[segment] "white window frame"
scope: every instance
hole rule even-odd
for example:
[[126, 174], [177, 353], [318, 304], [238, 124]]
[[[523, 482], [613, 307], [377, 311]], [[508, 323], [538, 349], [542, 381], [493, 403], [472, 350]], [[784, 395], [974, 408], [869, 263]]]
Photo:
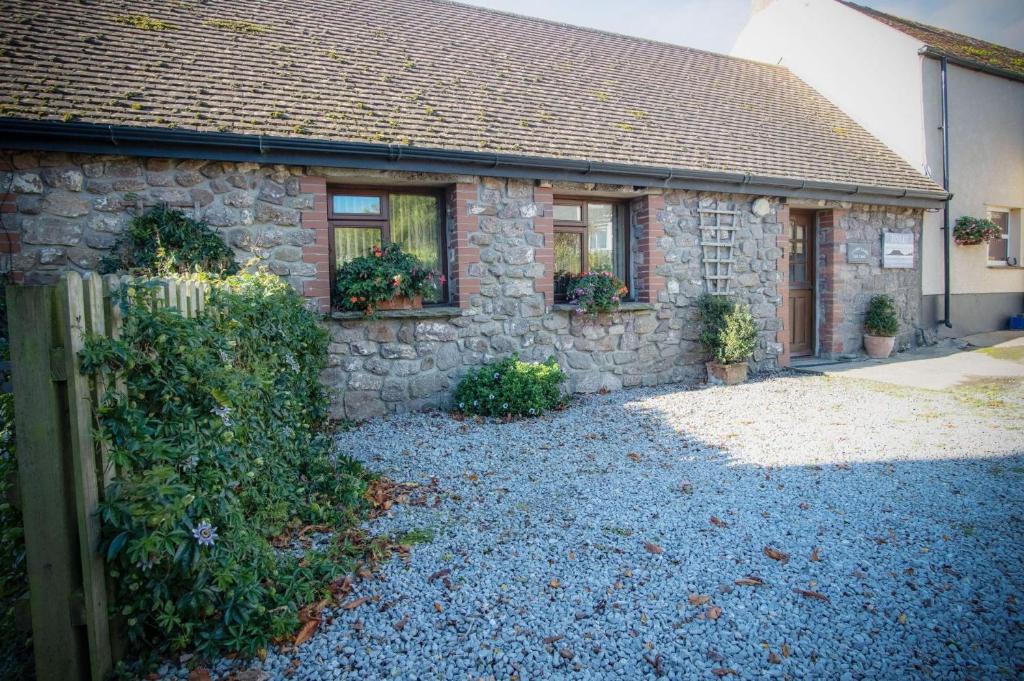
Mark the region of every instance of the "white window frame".
[[1006, 226], [1001, 238], [1005, 240], [1006, 246], [1006, 257], [1001, 260], [994, 260], [990, 258], [986, 249], [986, 257], [988, 266], [993, 267], [1004, 267], [1008, 266], [1007, 258], [1012, 257], [1016, 257], [1017, 242], [1013, 237], [1013, 210], [1005, 207], [986, 206], [986, 215], [990, 220], [993, 213], [1001, 213], [1006, 215]]

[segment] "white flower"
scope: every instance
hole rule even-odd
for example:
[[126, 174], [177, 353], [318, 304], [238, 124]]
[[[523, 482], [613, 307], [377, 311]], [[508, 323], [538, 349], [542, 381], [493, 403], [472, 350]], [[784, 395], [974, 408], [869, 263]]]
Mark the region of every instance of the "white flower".
[[295, 358], [291, 353], [286, 353], [284, 360], [290, 370], [297, 373], [300, 369], [299, 365]]
[[233, 420], [230, 418], [231, 408], [221, 405], [220, 405], [211, 409], [211, 413], [212, 413], [220, 417], [225, 427], [232, 427], [234, 424]]

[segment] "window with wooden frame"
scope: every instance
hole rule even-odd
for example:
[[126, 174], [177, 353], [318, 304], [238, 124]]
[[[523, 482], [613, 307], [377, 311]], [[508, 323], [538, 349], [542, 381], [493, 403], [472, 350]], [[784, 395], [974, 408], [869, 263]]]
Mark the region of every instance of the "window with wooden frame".
[[627, 206], [623, 203], [610, 200], [590, 199], [556, 198], [554, 204], [555, 300], [560, 302], [565, 300], [568, 281], [575, 275], [588, 272], [610, 272], [629, 285], [629, 258], [627, 216]]
[[[339, 187], [330, 187], [329, 191], [328, 214], [330, 237], [332, 292], [335, 270], [346, 262], [369, 253], [371, 248], [394, 242], [399, 244], [404, 252], [412, 254], [427, 267], [447, 277], [447, 264], [445, 239], [444, 194], [440, 189]], [[424, 303], [442, 303], [447, 301], [447, 285], [435, 284], [434, 292], [424, 295]]]
[[1006, 265], [1008, 256], [1010, 256], [1010, 214], [1009, 210], [997, 209], [993, 208], [988, 210], [988, 219], [996, 225], [999, 229], [1000, 235], [988, 242], [988, 260], [990, 265]]

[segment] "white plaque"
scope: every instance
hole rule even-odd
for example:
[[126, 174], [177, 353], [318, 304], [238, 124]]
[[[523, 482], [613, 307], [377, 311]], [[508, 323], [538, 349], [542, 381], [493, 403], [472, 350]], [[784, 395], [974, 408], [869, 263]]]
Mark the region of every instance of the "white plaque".
[[914, 234], [910, 232], [893, 232], [885, 231], [883, 235], [883, 268], [914, 268]]

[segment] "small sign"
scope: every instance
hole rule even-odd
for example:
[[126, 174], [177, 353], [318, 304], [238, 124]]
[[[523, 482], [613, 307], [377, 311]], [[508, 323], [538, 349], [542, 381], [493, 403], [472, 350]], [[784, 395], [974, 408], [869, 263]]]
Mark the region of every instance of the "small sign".
[[870, 258], [871, 253], [870, 244], [866, 242], [849, 242], [847, 245], [847, 263], [868, 263]]
[[914, 268], [914, 234], [910, 232], [893, 232], [885, 231], [883, 235], [883, 268]]

